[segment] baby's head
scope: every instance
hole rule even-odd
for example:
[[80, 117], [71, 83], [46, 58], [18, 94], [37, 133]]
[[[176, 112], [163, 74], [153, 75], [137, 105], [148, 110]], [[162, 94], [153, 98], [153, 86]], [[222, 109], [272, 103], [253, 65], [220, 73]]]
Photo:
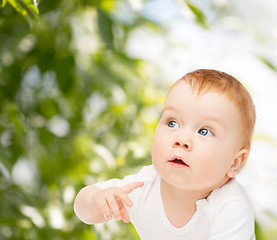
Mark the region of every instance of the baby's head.
[[166, 99], [162, 115], [157, 127], [154, 138], [152, 152], [152, 162], [157, 171], [164, 180], [171, 185], [185, 189], [196, 190], [202, 191], [208, 193], [226, 183], [229, 179], [234, 177], [247, 158], [251, 143], [252, 136], [255, 123], [255, 108], [250, 95], [240, 82], [233, 77], [225, 73], [213, 70], [198, 70], [189, 73], [175, 83], [170, 90]]
[[204, 69], [199, 69], [189, 73], [184, 76], [175, 83], [172, 88], [177, 85], [181, 82], [185, 82], [189, 84], [193, 90], [199, 95], [203, 94], [209, 91], [214, 91], [221, 94], [225, 95], [236, 107], [240, 115], [241, 119], [241, 129], [242, 147], [250, 151], [251, 141], [256, 120], [255, 107], [251, 97], [249, 93], [246, 89], [237, 79], [230, 75], [216, 70]]

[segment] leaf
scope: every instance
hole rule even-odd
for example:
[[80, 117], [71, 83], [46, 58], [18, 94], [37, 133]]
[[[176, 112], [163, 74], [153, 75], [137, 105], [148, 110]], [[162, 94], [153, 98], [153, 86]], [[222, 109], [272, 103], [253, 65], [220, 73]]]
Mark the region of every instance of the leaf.
[[277, 72], [277, 67], [275, 66], [274, 65], [268, 58], [261, 56], [257, 57], [267, 66], [272, 70], [276, 72]]
[[116, 1], [112, 0], [104, 0], [106, 1], [101, 1], [100, 4], [100, 8], [107, 13], [111, 12], [115, 7]]
[[185, 1], [187, 5], [194, 15], [195, 15], [197, 22], [201, 24], [204, 28], [207, 28], [208, 26], [206, 20], [206, 18], [203, 12], [195, 5], [188, 1]]
[[0, 0], [1, 6], [1, 7], [5, 7], [5, 6], [7, 2], [7, 0]]
[[38, 20], [38, 16], [39, 12], [38, 8], [35, 7], [34, 3], [30, 0], [4, 0], [6, 1], [19, 13], [28, 21], [31, 26], [35, 25]]
[[264, 134], [255, 134], [253, 137], [254, 140], [263, 141], [273, 144], [275, 146], [277, 146], [277, 142], [274, 140], [275, 139], [271, 137]]
[[109, 48], [113, 49], [114, 47], [114, 36], [112, 26], [113, 28], [113, 23], [111, 19], [109, 17], [102, 9], [98, 8], [97, 7], [98, 25], [100, 34], [104, 42]]

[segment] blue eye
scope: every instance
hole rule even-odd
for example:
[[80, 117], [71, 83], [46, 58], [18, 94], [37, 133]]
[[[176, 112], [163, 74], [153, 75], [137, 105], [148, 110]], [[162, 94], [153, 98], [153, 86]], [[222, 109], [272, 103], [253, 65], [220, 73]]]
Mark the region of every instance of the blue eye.
[[179, 124], [174, 121], [170, 121], [168, 124], [169, 127], [172, 128], [179, 128]]
[[199, 130], [198, 133], [203, 136], [212, 136], [213, 134], [210, 130], [203, 128]]

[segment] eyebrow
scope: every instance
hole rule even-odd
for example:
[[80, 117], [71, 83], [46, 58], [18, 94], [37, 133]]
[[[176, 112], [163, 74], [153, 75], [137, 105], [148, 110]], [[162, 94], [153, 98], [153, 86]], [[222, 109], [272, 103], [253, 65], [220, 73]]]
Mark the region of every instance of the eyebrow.
[[166, 106], [166, 108], [165, 106], [162, 112], [162, 113], [166, 111], [180, 111], [178, 109], [172, 106]]
[[205, 117], [205, 121], [215, 122], [216, 123], [221, 126], [221, 127], [225, 129], [225, 125], [222, 123], [223, 122], [218, 119], [214, 117], [208, 116], [209, 117]]
[[[214, 122], [221, 126], [223, 128], [225, 128], [225, 126], [218, 118], [211, 116], [203, 116], [204, 120], [210, 122]], [[180, 110], [173, 106], [167, 106], [163, 109], [162, 114], [167, 111], [180, 111]]]

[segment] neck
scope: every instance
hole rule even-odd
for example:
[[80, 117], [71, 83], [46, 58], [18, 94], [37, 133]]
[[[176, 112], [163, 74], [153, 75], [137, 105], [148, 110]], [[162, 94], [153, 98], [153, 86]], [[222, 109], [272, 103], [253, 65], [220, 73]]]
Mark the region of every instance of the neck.
[[187, 203], [189, 205], [195, 204], [197, 200], [204, 199], [210, 195], [211, 191], [207, 191], [189, 190], [188, 191], [171, 185], [162, 179], [161, 180], [161, 191], [162, 197], [166, 197], [167, 199], [171, 199], [174, 201], [179, 201], [183, 204]]
[[165, 211], [168, 218], [172, 225], [178, 228], [183, 226], [188, 223], [193, 216], [196, 210], [196, 201], [207, 197], [211, 192], [206, 192], [188, 191], [172, 186], [162, 179], [161, 180], [161, 195]]
[[207, 198], [213, 190], [225, 184], [228, 180], [226, 177], [223, 181], [216, 186], [212, 188], [205, 191], [195, 190], [186, 190], [173, 186], [161, 178], [160, 191], [165, 211], [168, 218], [171, 223], [176, 227], [181, 227], [188, 223], [193, 216], [196, 210], [196, 201]]

